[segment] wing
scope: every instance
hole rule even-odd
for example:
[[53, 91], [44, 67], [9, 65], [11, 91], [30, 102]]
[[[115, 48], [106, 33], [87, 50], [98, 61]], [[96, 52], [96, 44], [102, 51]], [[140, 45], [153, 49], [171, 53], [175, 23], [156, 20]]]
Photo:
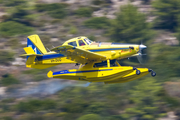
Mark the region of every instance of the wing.
[[27, 56], [42, 56], [44, 55], [36, 54], [23, 54], [19, 56], [22, 56], [20, 57]]
[[52, 51], [55, 51], [60, 53], [68, 57], [66, 58], [69, 59], [78, 63], [84, 64], [90, 62], [94, 62], [106, 60], [106, 56], [101, 55], [93, 52], [90, 52], [90, 51], [79, 48], [69, 45], [62, 45], [64, 46], [59, 46], [52, 49]]

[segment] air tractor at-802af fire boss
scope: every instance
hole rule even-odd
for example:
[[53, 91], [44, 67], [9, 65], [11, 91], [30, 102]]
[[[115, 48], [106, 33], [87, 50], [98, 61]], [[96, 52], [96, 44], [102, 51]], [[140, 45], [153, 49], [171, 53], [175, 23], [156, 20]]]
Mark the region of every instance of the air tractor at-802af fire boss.
[[153, 77], [157, 75], [153, 70], [146, 68], [137, 68], [129, 66], [122, 66], [116, 61], [118, 60], [135, 56], [139, 57], [142, 56], [141, 51], [147, 48], [145, 45], [130, 44], [120, 43], [96, 42], [90, 40], [86, 37], [82, 36], [78, 37], [68, 40], [62, 45], [51, 49], [51, 52], [47, 52], [45, 48], [38, 35], [32, 35], [27, 37], [27, 47], [24, 48], [26, 54], [20, 56], [27, 56], [26, 67], [32, 68], [43, 69], [47, 68], [61, 64], [73, 63], [79, 65], [79, 69], [75, 69], [63, 70], [55, 72], [50, 71], [46, 74], [50, 78], [57, 78], [82, 81], [93, 82], [116, 83], [122, 83], [138, 79], [150, 73]]

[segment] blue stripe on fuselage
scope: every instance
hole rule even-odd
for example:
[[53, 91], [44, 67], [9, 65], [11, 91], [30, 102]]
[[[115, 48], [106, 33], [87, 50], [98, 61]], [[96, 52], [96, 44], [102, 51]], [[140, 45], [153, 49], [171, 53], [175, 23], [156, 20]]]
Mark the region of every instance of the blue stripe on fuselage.
[[60, 57], [64, 57], [64, 55], [58, 53], [56, 54], [51, 54], [40, 56], [35, 57], [39, 60], [37, 61], [39, 61], [47, 59], [57, 58]]
[[137, 44], [125, 43], [113, 43], [110, 45], [137, 45]]
[[106, 69], [102, 70], [93, 70], [83, 71], [79, 71], [69, 72], [68, 70], [64, 70], [52, 73], [54, 74], [52, 75], [65, 74], [74, 73], [78, 73], [91, 72], [103, 71], [107, 71], [112, 70], [114, 69]]
[[[40, 51], [28, 37], [27, 39], [27, 47], [31, 47], [34, 51], [36, 54], [42, 54]], [[28, 56], [25, 58], [28, 59], [30, 57]]]
[[108, 48], [106, 49], [101, 49], [89, 50], [91, 52], [98, 52], [103, 51], [116, 50], [128, 49], [130, 48]]

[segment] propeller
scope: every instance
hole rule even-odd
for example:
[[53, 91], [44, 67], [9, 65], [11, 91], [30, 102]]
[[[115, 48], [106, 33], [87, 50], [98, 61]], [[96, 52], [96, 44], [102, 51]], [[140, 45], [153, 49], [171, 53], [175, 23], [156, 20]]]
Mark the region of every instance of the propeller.
[[139, 46], [139, 50], [138, 54], [139, 54], [137, 57], [138, 60], [140, 64], [144, 64], [145, 62], [145, 58], [142, 56], [147, 54], [143, 54], [143, 50], [147, 48], [147, 46], [146, 46], [141, 43]]

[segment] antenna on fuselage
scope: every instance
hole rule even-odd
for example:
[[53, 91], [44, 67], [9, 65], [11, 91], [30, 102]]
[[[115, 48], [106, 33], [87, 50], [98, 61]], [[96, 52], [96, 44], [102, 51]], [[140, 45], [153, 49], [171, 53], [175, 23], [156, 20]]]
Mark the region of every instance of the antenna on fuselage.
[[51, 52], [47, 47], [45, 48], [50, 52]]

